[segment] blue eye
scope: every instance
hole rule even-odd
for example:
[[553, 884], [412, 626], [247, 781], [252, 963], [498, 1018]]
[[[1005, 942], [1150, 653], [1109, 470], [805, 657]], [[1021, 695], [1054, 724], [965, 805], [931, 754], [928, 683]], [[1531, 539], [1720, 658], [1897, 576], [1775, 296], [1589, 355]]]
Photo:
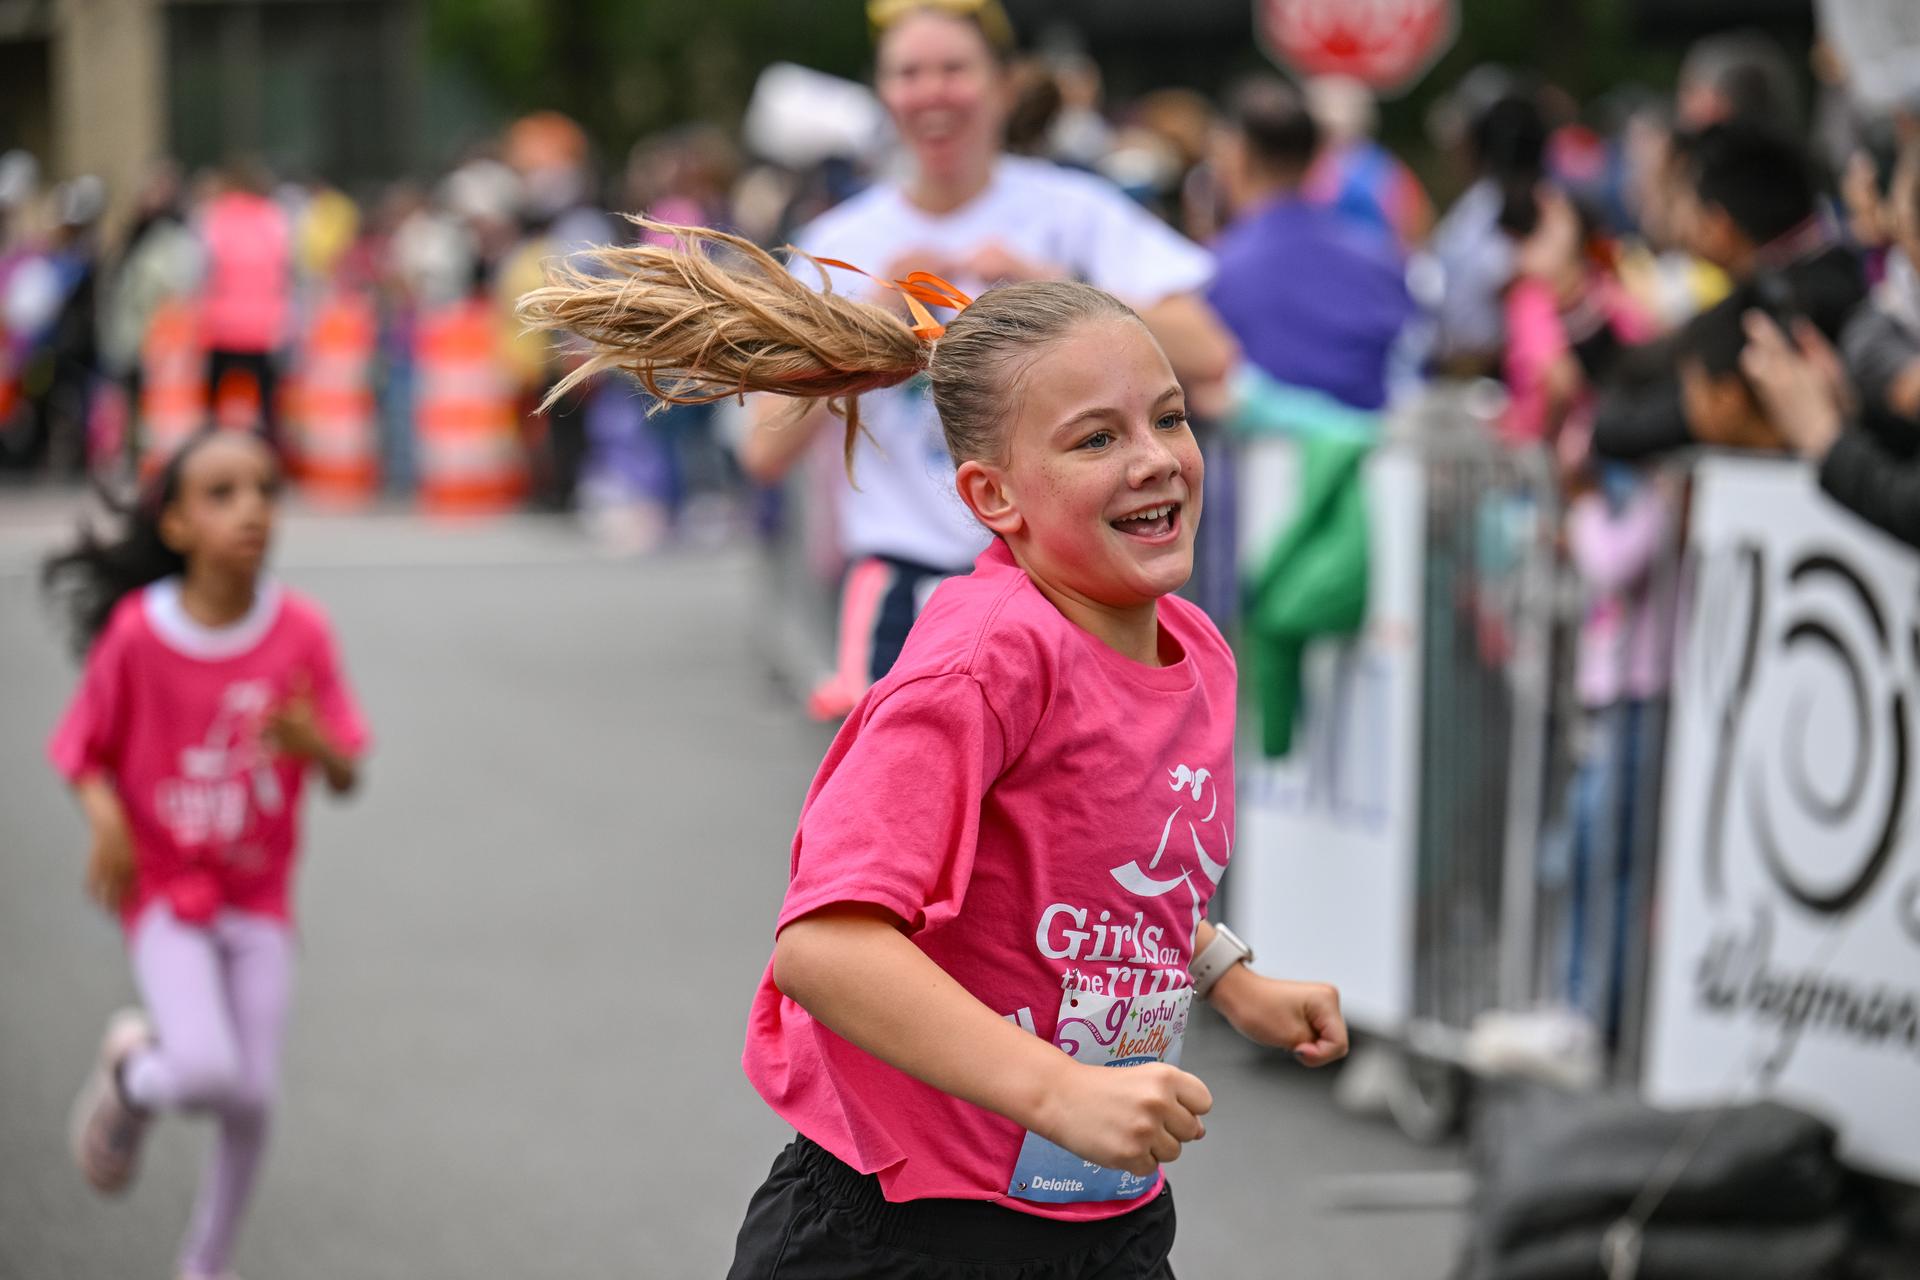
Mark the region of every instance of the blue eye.
[[1158, 424], [1162, 430], [1172, 430], [1186, 425], [1188, 419], [1186, 413], [1182, 410], [1163, 415]]
[[1113, 437], [1109, 432], [1101, 431], [1095, 433], [1082, 442], [1082, 448], [1098, 450], [1103, 449], [1112, 442]]

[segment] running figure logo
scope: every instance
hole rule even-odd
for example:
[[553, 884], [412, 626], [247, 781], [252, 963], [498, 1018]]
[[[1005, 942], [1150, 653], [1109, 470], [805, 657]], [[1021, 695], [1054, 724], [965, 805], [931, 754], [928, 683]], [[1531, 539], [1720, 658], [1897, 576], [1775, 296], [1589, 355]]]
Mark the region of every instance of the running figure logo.
[[188, 847], [215, 843], [232, 851], [249, 829], [251, 814], [276, 815], [284, 806], [283, 792], [261, 733], [272, 705], [272, 687], [265, 679], [231, 683], [223, 693], [220, 707], [202, 743], [181, 750], [178, 776], [161, 781], [157, 791], [157, 811], [180, 845]]
[[[1231, 855], [1231, 837], [1222, 824], [1214, 826], [1220, 788], [1209, 786], [1213, 778], [1209, 770], [1180, 764], [1168, 771], [1171, 791], [1184, 797], [1173, 806], [1164, 824], [1157, 848], [1143, 867], [1137, 858], [1110, 870], [1116, 882], [1139, 897], [1158, 897], [1184, 886], [1190, 892], [1192, 903], [1187, 952], [1191, 955], [1199, 921], [1201, 896], [1192, 879], [1193, 869], [1177, 864], [1158, 874], [1173, 836], [1176, 820], [1207, 805], [1204, 817], [1186, 816], [1184, 825], [1190, 838], [1198, 868], [1210, 883], [1217, 886]], [[1217, 834], [1222, 855], [1216, 861], [1202, 837], [1202, 828], [1208, 828], [1209, 838]], [[1195, 807], [1189, 812], [1188, 799]]]

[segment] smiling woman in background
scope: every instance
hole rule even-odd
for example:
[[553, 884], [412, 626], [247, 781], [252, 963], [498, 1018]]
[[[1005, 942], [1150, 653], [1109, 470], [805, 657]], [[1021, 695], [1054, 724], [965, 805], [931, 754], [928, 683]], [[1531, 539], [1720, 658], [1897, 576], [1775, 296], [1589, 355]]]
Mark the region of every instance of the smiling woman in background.
[[[1203, 397], [1233, 361], [1233, 343], [1199, 295], [1212, 277], [1212, 259], [1097, 177], [1002, 152], [1002, 139], [1015, 91], [1006, 65], [1013, 48], [1012, 29], [997, 0], [874, 0], [867, 11], [876, 35], [876, 88], [913, 162], [904, 181], [877, 185], [825, 214], [795, 237], [799, 247], [816, 256], [857, 262], [890, 280], [918, 269], [933, 272], [976, 294], [997, 283], [1068, 279], [1092, 284], [1135, 307], [1190, 393]], [[849, 562], [840, 650], [852, 663], [813, 698], [817, 715], [843, 715], [869, 683], [889, 671], [920, 608], [941, 578], [970, 570], [989, 535], [961, 506], [925, 378], [862, 397], [861, 418], [867, 433], [851, 454], [853, 485], [838, 495], [841, 547]], [[779, 480], [805, 452], [831, 414], [818, 406], [796, 421], [789, 405], [769, 397], [756, 405], [754, 428], [740, 451], [743, 468], [763, 484]], [[872, 286], [870, 299], [898, 308], [898, 296]], [[859, 291], [867, 282], [843, 272], [835, 287]]]

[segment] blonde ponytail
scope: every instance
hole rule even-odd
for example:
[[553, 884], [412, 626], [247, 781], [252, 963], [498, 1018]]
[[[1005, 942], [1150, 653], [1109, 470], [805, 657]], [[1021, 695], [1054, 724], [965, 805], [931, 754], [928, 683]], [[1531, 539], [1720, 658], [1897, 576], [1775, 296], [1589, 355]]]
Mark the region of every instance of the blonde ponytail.
[[542, 408], [601, 372], [617, 368], [633, 375], [661, 402], [680, 404], [708, 403], [753, 391], [810, 400], [822, 400], [846, 421], [845, 452], [849, 471], [859, 430], [858, 395], [906, 381], [927, 368], [931, 351], [904, 319], [884, 308], [835, 293], [822, 268], [822, 289], [809, 288], [768, 252], [740, 237], [711, 229], [660, 223], [637, 217], [629, 219], [646, 231], [672, 239], [671, 247], [649, 244], [588, 250], [550, 268], [548, 285], [523, 296], [517, 313], [533, 329], [570, 332], [587, 342], [592, 354], [553, 388]]

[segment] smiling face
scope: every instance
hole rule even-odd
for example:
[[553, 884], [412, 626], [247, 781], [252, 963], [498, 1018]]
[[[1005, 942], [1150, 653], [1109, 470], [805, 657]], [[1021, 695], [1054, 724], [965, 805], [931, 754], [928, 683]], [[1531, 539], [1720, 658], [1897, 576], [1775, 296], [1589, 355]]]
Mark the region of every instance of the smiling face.
[[1194, 534], [1201, 511], [1203, 460], [1186, 417], [1184, 396], [1163, 352], [1141, 322], [1129, 316], [1104, 315], [1080, 322], [1043, 347], [1023, 368], [1010, 369], [1012, 414], [1001, 459], [965, 461], [956, 473], [959, 491], [981, 521], [1006, 540], [1023, 566], [1050, 595], [1061, 594], [1108, 609], [1129, 610], [1148, 605], [1185, 584], [1192, 571]]
[[955, 180], [991, 162], [999, 147], [1010, 105], [1007, 78], [981, 29], [966, 19], [931, 11], [913, 12], [888, 26], [880, 41], [876, 58], [876, 89], [903, 141], [913, 152], [923, 175], [938, 180]]
[[250, 577], [258, 575], [272, 538], [280, 482], [278, 467], [270, 450], [251, 433], [221, 432], [196, 446], [181, 466], [176, 493], [161, 513], [160, 532], [167, 545], [194, 565], [204, 564], [221, 572]]

